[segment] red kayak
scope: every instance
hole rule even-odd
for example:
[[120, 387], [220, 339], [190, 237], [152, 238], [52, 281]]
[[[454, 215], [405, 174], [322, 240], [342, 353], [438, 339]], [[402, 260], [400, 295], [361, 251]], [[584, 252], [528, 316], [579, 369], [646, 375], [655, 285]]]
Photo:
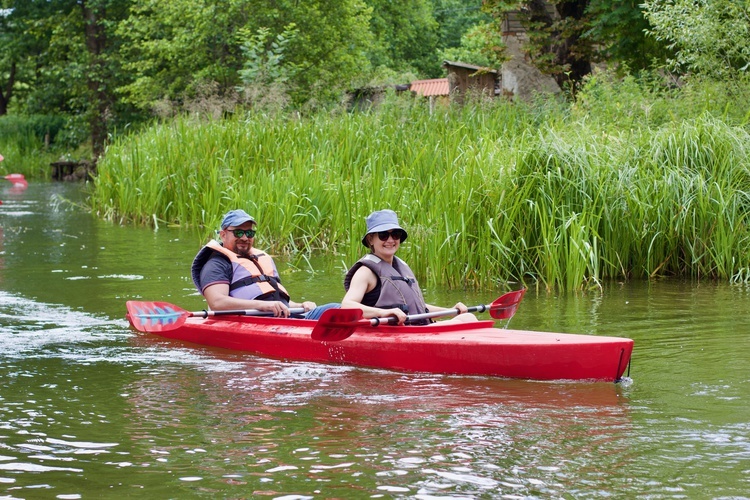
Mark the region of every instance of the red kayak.
[[256, 316], [239, 311], [228, 311], [189, 313], [167, 303], [129, 302], [127, 316], [132, 326], [137, 330], [197, 344], [236, 350], [278, 359], [348, 365], [401, 371], [543, 380], [562, 380], [619, 381], [628, 367], [634, 344], [633, 340], [624, 338], [500, 329], [491, 321], [451, 324], [434, 323], [426, 326], [373, 326], [370, 320], [358, 320], [360, 311], [342, 309], [326, 311], [319, 321]]

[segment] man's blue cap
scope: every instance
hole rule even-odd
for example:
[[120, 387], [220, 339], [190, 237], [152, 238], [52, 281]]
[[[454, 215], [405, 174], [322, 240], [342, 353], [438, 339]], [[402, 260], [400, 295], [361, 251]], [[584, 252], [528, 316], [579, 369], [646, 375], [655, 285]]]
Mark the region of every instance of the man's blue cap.
[[224, 217], [221, 224], [221, 229], [223, 230], [231, 226], [237, 227], [249, 221], [256, 223], [255, 219], [249, 215], [242, 209], [236, 209], [228, 212]]

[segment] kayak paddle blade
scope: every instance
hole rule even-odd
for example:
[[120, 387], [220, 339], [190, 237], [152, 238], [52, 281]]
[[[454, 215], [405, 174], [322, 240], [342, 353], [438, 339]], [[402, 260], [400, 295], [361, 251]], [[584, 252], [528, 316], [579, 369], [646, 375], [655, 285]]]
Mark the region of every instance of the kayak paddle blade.
[[343, 340], [352, 335], [357, 326], [361, 326], [362, 312], [360, 309], [329, 309], [323, 312], [311, 334], [311, 339], [322, 341], [338, 341]]
[[127, 301], [126, 306], [128, 311], [127, 316], [132, 326], [139, 331], [144, 332], [160, 332], [172, 330], [180, 327], [191, 313], [171, 304], [162, 302]]
[[509, 319], [514, 315], [525, 293], [526, 289], [525, 288], [520, 290], [509, 292], [503, 295], [497, 299], [490, 305], [489, 310], [491, 317], [495, 319]]

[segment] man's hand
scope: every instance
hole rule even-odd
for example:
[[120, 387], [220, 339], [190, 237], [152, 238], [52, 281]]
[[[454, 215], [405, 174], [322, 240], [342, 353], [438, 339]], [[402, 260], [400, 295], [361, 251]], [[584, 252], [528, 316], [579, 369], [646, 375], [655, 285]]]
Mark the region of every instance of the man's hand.
[[304, 308], [305, 312], [309, 312], [310, 311], [316, 307], [316, 303], [311, 301], [306, 301], [301, 303], [301, 307]]
[[256, 309], [264, 311], [272, 312], [275, 317], [289, 317], [290, 313], [289, 309], [283, 302], [277, 301], [261, 301], [261, 303]]

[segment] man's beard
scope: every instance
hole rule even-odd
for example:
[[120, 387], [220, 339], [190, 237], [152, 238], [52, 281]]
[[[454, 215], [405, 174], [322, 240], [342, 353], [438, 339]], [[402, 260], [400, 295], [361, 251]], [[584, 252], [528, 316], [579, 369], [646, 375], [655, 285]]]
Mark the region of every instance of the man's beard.
[[249, 244], [247, 248], [239, 249], [239, 247], [236, 251], [236, 253], [239, 257], [246, 258], [250, 258], [250, 249]]

